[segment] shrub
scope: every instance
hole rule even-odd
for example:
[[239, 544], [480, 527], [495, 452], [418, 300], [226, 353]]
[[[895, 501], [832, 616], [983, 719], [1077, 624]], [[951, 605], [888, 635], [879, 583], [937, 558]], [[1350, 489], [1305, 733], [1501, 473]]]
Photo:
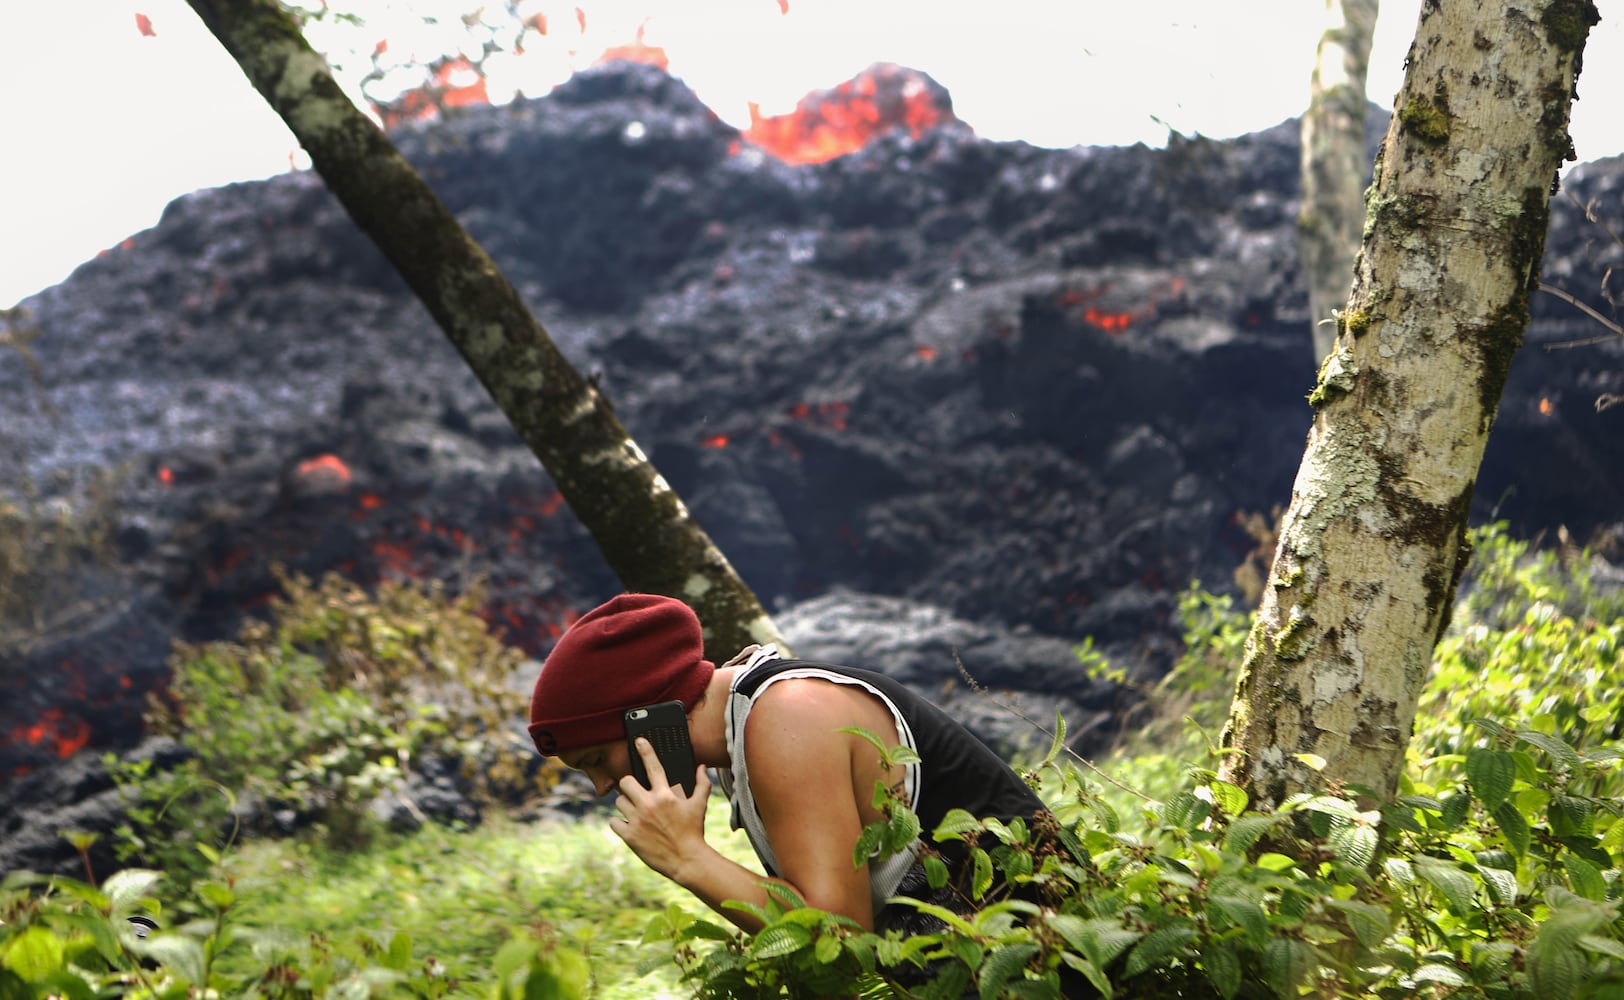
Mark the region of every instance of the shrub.
[[[243, 911], [234, 885], [222, 879], [198, 882], [194, 895], [169, 906], [156, 895], [162, 875], [155, 871], [128, 869], [112, 876], [100, 887], [69, 879], [13, 874], [0, 887], [0, 996], [11, 998], [175, 998], [217, 996], [299, 1000], [318, 997], [401, 996], [429, 999], [468, 994], [438, 959], [417, 956], [409, 934], [355, 930], [339, 935], [296, 935], [256, 929], [239, 922]], [[492, 959], [488, 990], [477, 993], [495, 1000], [577, 1000], [586, 994], [586, 961], [581, 954], [534, 928], [518, 930]], [[253, 958], [246, 962], [222, 961], [244, 952]]]
[[553, 780], [516, 727], [514, 678], [523, 654], [499, 642], [478, 614], [482, 594], [476, 589], [450, 598], [437, 587], [384, 582], [374, 596], [334, 575], [315, 585], [299, 577], [283, 576], [284, 596], [273, 603], [269, 621], [249, 621], [236, 641], [177, 647], [171, 661], [173, 680], [166, 697], [153, 699], [147, 718], [152, 731], [174, 735], [196, 756], [176, 772], [158, 776], [126, 768], [122, 775], [140, 790], [142, 802], [124, 839], [137, 854], [154, 851], [166, 867], [196, 870], [185, 842], [218, 837], [232, 810], [285, 811], [320, 825], [334, 845], [360, 845], [373, 829], [368, 808], [382, 793], [401, 789], [412, 770], [452, 767], [471, 802], [488, 803], [511, 798]]

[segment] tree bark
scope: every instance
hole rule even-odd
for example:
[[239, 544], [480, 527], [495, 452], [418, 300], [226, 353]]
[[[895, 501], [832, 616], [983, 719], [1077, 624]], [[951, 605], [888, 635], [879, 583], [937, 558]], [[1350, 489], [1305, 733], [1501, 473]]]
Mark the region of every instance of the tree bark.
[[383, 251], [452, 342], [543, 466], [627, 589], [676, 596], [693, 606], [704, 625], [707, 655], [719, 663], [750, 642], [784, 642], [768, 614], [616, 418], [607, 399], [569, 364], [506, 278], [383, 133], [342, 93], [325, 64], [275, 0], [189, 0], [190, 5], [298, 138], [318, 172], [362, 231]]
[[1309, 401], [1317, 408], [1222, 741], [1230, 751], [1221, 771], [1265, 809], [1328, 780], [1383, 801], [1395, 793], [1433, 648], [1445, 628], [1468, 551], [1465, 534], [1477, 470], [1537, 283], [1557, 167], [1573, 155], [1566, 128], [1583, 46], [1599, 15], [1591, 0], [1429, 0], [1424, 4], [1403, 87], [1375, 171], [1351, 296], [1337, 323], [1337, 338]]
[[1300, 165], [1303, 204], [1298, 220], [1300, 255], [1309, 291], [1311, 336], [1317, 363], [1329, 355], [1336, 335], [1331, 315], [1346, 302], [1352, 282], [1353, 261], [1360, 245], [1364, 213], [1363, 195], [1367, 164], [1365, 140], [1367, 67], [1379, 0], [1325, 0], [1328, 24], [1319, 41], [1310, 88], [1310, 104], [1302, 119]]

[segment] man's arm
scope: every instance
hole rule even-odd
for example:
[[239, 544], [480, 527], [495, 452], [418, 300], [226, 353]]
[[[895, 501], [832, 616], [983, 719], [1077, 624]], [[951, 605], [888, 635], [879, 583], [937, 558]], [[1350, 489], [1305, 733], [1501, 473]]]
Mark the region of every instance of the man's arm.
[[762, 924], [751, 913], [721, 905], [733, 899], [765, 908], [769, 898], [762, 882], [777, 880], [804, 896], [799, 889], [781, 879], [771, 880], [723, 856], [704, 839], [704, 816], [711, 784], [704, 767], [699, 768], [693, 797], [685, 797], [680, 786], [672, 787], [654, 750], [644, 737], [636, 742], [652, 787], [646, 789], [631, 775], [620, 779], [617, 806], [620, 816], [612, 817], [609, 825], [647, 866], [676, 882], [748, 934], [761, 930]]

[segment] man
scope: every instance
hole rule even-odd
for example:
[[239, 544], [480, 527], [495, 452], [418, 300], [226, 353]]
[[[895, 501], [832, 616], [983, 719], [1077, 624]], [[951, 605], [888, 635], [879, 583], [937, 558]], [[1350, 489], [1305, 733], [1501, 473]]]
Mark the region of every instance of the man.
[[[750, 933], [761, 926], [748, 912], [720, 907], [728, 899], [766, 905], [761, 876], [719, 854], [704, 838], [704, 816], [712, 784], [705, 769], [714, 767], [733, 808], [733, 826], [745, 828], [767, 873], [814, 907], [849, 917], [868, 929], [923, 929], [914, 908], [885, 901], [898, 894], [950, 905], [952, 896], [965, 905], [961, 872], [967, 851], [952, 843], [943, 852], [954, 877], [944, 890], [931, 891], [919, 860], [924, 842], [885, 862], [854, 867], [852, 853], [864, 826], [885, 818], [873, 803], [876, 783], [883, 782], [918, 814], [927, 837], [950, 808], [964, 808], [979, 817], [1037, 818], [1044, 806], [1006, 763], [933, 705], [882, 674], [850, 667], [779, 658], [772, 647], [749, 647], [720, 668], [704, 658], [700, 623], [685, 603], [656, 595], [622, 594], [583, 616], [566, 631], [546, 661], [533, 691], [529, 730], [539, 750], [587, 774], [599, 795], [620, 792], [611, 828], [647, 864]], [[624, 710], [670, 700], [683, 703], [698, 766], [694, 794], [685, 796], [679, 776], [667, 776], [647, 740], [637, 740], [651, 788], [633, 779], [623, 725]], [[874, 734], [889, 746], [909, 746], [921, 761], [888, 774], [871, 742], [843, 730], [856, 727]]]

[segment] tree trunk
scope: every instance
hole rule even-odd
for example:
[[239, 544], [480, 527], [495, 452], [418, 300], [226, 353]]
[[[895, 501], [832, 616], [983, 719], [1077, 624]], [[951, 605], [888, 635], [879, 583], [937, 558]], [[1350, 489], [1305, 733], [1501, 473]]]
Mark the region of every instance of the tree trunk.
[[301, 141], [318, 172], [363, 232], [381, 249], [466, 360], [594, 538], [608, 563], [629, 590], [674, 595], [693, 606], [704, 624], [707, 655], [719, 663], [750, 642], [783, 642], [768, 614], [615, 417], [607, 400], [568, 363], [514, 288], [378, 127], [352, 104], [276, 0], [188, 0], [194, 10]]
[[1363, 197], [1367, 163], [1365, 140], [1367, 67], [1379, 0], [1325, 0], [1328, 24], [1319, 41], [1310, 90], [1310, 102], [1301, 124], [1301, 160], [1302, 207], [1298, 221], [1300, 256], [1309, 291], [1311, 335], [1317, 363], [1329, 356], [1336, 335], [1331, 314], [1346, 302], [1352, 282], [1353, 261], [1360, 245], [1364, 213]]
[[[1336, 342], [1309, 400], [1317, 410], [1224, 732], [1224, 774], [1265, 808], [1328, 780], [1382, 800], [1394, 795], [1434, 646], [1445, 628], [1467, 552], [1465, 533], [1477, 470], [1536, 286], [1558, 166], [1573, 155], [1566, 128], [1583, 46], [1598, 13], [1591, 0], [1429, 0], [1424, 5], [1403, 88], [1375, 170], [1351, 298], [1338, 320]], [[1317, 777], [1307, 761], [1326, 761]]]

